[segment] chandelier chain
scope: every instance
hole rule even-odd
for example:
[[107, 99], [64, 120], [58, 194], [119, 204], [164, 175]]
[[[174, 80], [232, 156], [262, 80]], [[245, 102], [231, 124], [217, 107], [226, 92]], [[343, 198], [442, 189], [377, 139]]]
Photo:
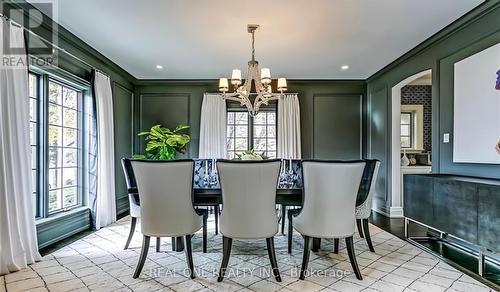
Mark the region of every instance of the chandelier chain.
[[255, 62], [255, 33], [256, 32], [252, 31], [252, 62]]

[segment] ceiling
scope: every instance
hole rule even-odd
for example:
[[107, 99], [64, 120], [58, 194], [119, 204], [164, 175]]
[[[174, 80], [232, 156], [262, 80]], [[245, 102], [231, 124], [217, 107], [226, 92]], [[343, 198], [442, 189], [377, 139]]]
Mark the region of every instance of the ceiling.
[[[250, 36], [245, 29], [248, 23], [261, 24], [260, 29], [256, 33], [256, 57], [262, 67], [269, 67], [273, 77], [285, 77], [293, 79], [365, 79], [478, 5], [483, 0], [285, 0], [263, 1], [221, 0], [217, 1], [179, 0], [66, 0], [57, 2], [57, 22], [99, 51], [138, 79], [212, 79], [230, 75], [233, 68], [245, 69], [250, 56]], [[342, 70], [342, 65], [348, 65], [350, 69]], [[163, 69], [157, 69], [156, 65], [162, 65]]]

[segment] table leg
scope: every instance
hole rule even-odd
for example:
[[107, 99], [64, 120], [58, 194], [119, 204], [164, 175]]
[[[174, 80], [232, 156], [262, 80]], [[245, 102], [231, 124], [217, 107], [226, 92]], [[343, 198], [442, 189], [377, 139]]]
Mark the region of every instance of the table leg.
[[313, 242], [312, 249], [313, 252], [318, 252], [320, 248], [321, 244], [321, 238], [313, 238]]
[[177, 252], [182, 252], [184, 249], [184, 244], [183, 237], [177, 237], [174, 239], [176, 240], [175, 249]]

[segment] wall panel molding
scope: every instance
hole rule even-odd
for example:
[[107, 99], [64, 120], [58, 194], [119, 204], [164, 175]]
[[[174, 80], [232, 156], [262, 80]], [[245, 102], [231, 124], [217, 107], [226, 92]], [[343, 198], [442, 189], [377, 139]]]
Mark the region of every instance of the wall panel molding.
[[[313, 131], [311, 136], [312, 152], [312, 157], [319, 159], [361, 159], [363, 155], [363, 95], [357, 94], [322, 93], [313, 95], [312, 110], [312, 121]], [[360, 123], [354, 130], [344, 124], [350, 125]], [[326, 126], [329, 127], [329, 131], [335, 131], [326, 133], [327, 129], [321, 128]], [[353, 151], [357, 146], [360, 152]], [[319, 107], [318, 103], [324, 103]], [[343, 127], [337, 127], [341, 123]], [[356, 135], [352, 135], [353, 130]], [[342, 153], [333, 153], [337, 151]], [[323, 131], [324, 133], [317, 133]], [[328, 149], [321, 149], [327, 147]]]
[[[149, 93], [139, 95], [139, 103], [138, 122], [136, 130], [137, 132], [147, 130], [152, 126], [156, 124], [160, 124], [165, 127], [173, 128], [179, 124], [191, 125], [191, 93]], [[134, 138], [137, 140], [135, 149], [141, 151], [144, 149], [144, 140], [137, 137]], [[194, 152], [193, 147], [195, 147], [197, 153], [197, 144], [192, 141], [188, 150], [187, 156], [191, 156]], [[192, 127], [189, 132], [191, 136], [192, 131]]]

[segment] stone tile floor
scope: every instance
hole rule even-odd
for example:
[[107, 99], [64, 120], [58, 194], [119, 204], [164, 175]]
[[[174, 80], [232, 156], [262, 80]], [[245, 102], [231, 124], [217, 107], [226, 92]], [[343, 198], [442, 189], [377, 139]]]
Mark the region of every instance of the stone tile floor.
[[98, 231], [44, 257], [43, 261], [30, 265], [27, 269], [4, 276], [0, 276], [0, 292], [33, 291], [180, 291], [364, 291], [491, 291], [491, 289], [420, 249], [372, 225], [370, 230], [375, 247], [375, 254], [369, 251], [364, 240], [355, 234], [355, 247], [359, 266], [364, 279], [360, 281], [356, 279], [349, 262], [345, 247], [342, 241], [339, 254], [334, 254], [331, 240], [323, 240], [321, 252], [311, 254], [308, 277], [303, 281], [297, 280], [301, 262], [303, 241], [299, 234], [294, 235], [294, 249], [291, 255], [287, 254], [287, 245], [286, 236], [279, 234], [274, 238], [279, 267], [283, 281], [279, 283], [275, 281], [272, 275], [266, 249], [265, 240], [251, 241], [233, 241], [232, 254], [226, 279], [220, 284], [215, 279], [220, 265], [222, 244], [221, 236], [214, 234], [213, 217], [209, 222], [208, 254], [201, 253], [201, 233], [196, 234], [193, 240], [194, 261], [198, 277], [192, 280], [187, 277], [185, 257], [184, 253], [172, 252], [169, 237], [162, 240], [161, 252], [157, 253], [152, 242], [147, 261], [140, 278], [133, 280], [132, 275], [139, 256], [142, 237], [137, 229], [129, 250], [122, 250], [128, 233], [130, 217], [126, 217], [114, 224]]

